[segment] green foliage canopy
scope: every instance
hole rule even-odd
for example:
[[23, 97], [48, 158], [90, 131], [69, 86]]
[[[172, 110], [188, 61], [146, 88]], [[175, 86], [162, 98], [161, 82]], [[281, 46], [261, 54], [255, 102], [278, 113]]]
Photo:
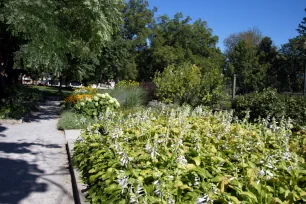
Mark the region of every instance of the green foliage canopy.
[[77, 0], [59, 1], [55, 0], [41, 1], [15, 0], [2, 0], [2, 6], [0, 8], [0, 21], [8, 25], [14, 36], [20, 36], [27, 41], [22, 45], [16, 55], [15, 61], [18, 62], [23, 58], [24, 67], [32, 69], [36, 69], [42, 66], [51, 71], [57, 73], [61, 72], [68, 65], [70, 60], [85, 61], [90, 60], [91, 62], [98, 63], [97, 57], [100, 53], [102, 46], [109, 40], [111, 35], [121, 21], [119, 7], [123, 1], [119, 0], [106, 1], [100, 0]]

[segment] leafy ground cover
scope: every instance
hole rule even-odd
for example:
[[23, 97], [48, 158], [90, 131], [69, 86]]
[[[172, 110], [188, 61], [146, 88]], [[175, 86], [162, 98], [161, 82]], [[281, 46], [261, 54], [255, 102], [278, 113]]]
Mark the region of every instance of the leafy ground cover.
[[256, 124], [250, 124], [246, 120], [238, 121], [231, 112], [212, 112], [201, 107], [197, 107], [194, 111], [189, 107], [169, 108], [162, 106], [158, 108], [147, 108], [124, 117], [122, 113], [108, 112], [103, 116], [99, 124], [88, 127], [76, 143], [73, 156], [74, 164], [82, 173], [82, 178], [88, 186], [88, 200], [92, 203], [235, 203], [306, 203], [306, 166], [305, 162], [306, 142], [306, 133], [301, 131], [293, 135], [291, 131], [292, 125], [290, 120], [281, 120], [279, 124], [274, 120], [263, 119]]
[[57, 127], [57, 128], [61, 130], [80, 129], [85, 129], [90, 125], [94, 124], [98, 122], [99, 121], [91, 117], [87, 117], [83, 115], [70, 110], [66, 110], [61, 113], [61, 117], [58, 122]]

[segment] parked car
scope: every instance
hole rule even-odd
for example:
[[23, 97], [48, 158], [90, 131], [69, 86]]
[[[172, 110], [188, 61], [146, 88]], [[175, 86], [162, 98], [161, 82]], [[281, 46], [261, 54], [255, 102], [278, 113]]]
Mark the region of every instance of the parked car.
[[47, 86], [48, 84], [48, 80], [42, 80], [37, 84], [40, 86]]
[[46, 84], [48, 86], [54, 86], [59, 87], [60, 86], [60, 82], [56, 80], [48, 80]]
[[67, 87], [78, 88], [82, 87], [83, 86], [82, 83], [78, 82], [70, 82]]

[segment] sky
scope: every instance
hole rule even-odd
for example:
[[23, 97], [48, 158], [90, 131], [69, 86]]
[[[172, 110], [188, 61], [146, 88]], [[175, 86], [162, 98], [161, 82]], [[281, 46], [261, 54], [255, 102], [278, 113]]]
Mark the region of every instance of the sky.
[[262, 32], [263, 36], [270, 36], [275, 45], [279, 47], [283, 44], [287, 43], [289, 38], [292, 38], [298, 35], [297, 29], [298, 25], [306, 15], [305, 9], [306, 7], [306, 0], [148, 0], [151, 8], [156, 7], [159, 9], [155, 16], [160, 16], [166, 14], [172, 18], [176, 12], [182, 12], [185, 16], [189, 16], [194, 20], [200, 19], [207, 21], [208, 27], [213, 30], [213, 34], [219, 36], [219, 41], [217, 45], [222, 50], [224, 49], [223, 40], [231, 34], [241, 32], [253, 27], [257, 27]]

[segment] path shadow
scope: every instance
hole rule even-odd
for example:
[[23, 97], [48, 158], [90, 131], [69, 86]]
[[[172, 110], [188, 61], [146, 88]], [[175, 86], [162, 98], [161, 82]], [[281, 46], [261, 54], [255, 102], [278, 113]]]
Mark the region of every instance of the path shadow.
[[55, 119], [59, 118], [60, 112], [60, 99], [58, 98], [50, 98], [50, 100], [48, 101], [46, 101], [40, 104], [38, 110], [29, 114], [29, 115], [25, 117], [23, 121], [27, 123], [36, 122], [38, 122], [42, 120], [48, 120]]
[[[17, 204], [24, 199], [28, 197], [31, 193], [38, 192], [42, 193], [48, 191], [49, 185], [57, 186], [60, 191], [59, 195], [62, 196], [69, 195], [69, 192], [60, 184], [51, 180], [46, 176], [55, 175], [63, 175], [68, 173], [59, 168], [58, 170], [48, 174], [43, 170], [39, 168], [36, 164], [32, 164], [27, 161], [20, 159], [14, 159], [5, 156], [9, 154], [11, 153], [15, 154], [19, 154], [21, 159], [23, 154], [30, 154], [34, 155], [38, 153], [30, 151], [30, 146], [41, 146], [47, 148], [62, 148], [58, 145], [54, 144], [50, 144], [46, 145], [38, 143], [10, 143], [0, 142], [0, 204]], [[5, 152], [2, 155], [1, 152]], [[6, 158], [3, 158], [4, 155]]]
[[4, 143], [0, 142], [0, 152], [9, 153], [16, 153], [18, 154], [29, 153], [34, 155], [38, 153], [35, 153], [30, 150], [31, 145], [32, 146], [39, 146], [49, 148], [62, 148], [58, 145], [54, 144], [50, 144], [46, 145], [37, 143]]
[[48, 187], [47, 183], [41, 183], [43, 182], [38, 183], [37, 179], [41, 176], [38, 175], [44, 173], [44, 171], [38, 168], [37, 165], [31, 164], [23, 160], [16, 160], [5, 158], [0, 158], [0, 204], [17, 204], [23, 199], [27, 197], [30, 193], [35, 192], [43, 192], [47, 191]]
[[8, 129], [0, 124], [0, 133], [0, 137], [5, 137], [7, 136], [1, 133], [1, 132], [6, 131], [4, 130]]

